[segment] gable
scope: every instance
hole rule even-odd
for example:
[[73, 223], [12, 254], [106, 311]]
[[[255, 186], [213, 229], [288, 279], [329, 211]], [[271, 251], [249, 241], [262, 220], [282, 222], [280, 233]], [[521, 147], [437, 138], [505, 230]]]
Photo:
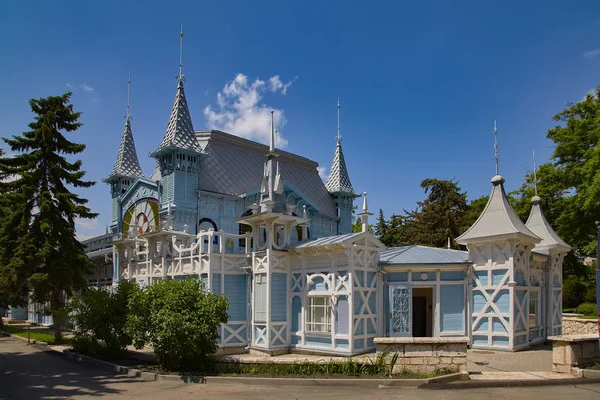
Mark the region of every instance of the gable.
[[141, 199], [149, 198], [154, 199], [158, 201], [158, 187], [156, 183], [144, 178], [137, 178], [134, 182], [125, 193], [122, 198], [121, 205], [123, 211], [128, 209], [137, 201]]

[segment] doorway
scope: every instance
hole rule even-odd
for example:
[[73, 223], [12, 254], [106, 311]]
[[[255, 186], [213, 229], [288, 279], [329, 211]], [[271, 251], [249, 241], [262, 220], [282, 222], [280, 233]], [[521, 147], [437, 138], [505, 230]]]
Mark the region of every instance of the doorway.
[[412, 294], [412, 329], [413, 337], [433, 337], [433, 287], [413, 287]]

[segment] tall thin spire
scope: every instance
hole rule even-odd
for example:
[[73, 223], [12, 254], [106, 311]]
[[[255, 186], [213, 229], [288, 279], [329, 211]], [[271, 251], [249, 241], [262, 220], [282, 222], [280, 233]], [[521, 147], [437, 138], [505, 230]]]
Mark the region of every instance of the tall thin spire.
[[128, 93], [126, 121], [125, 126], [117, 156], [113, 169], [109, 176], [102, 181], [109, 183], [121, 177], [134, 178], [140, 176], [144, 176], [139, 163], [136, 150], [130, 123], [131, 116], [130, 111], [130, 102], [131, 78], [129, 75], [128, 80]]
[[130, 102], [131, 84], [131, 77], [129, 74], [128, 81], [128, 91], [127, 110], [126, 119], [126, 123], [129, 123], [131, 118], [130, 107]]
[[537, 171], [535, 156], [535, 150], [533, 150], [533, 166], [534, 180], [535, 196], [538, 196]]
[[493, 131], [494, 137], [494, 144], [495, 154], [494, 156], [496, 168], [496, 175], [499, 175], [499, 157], [498, 153], [497, 134], [496, 122], [494, 119], [494, 127]]
[[275, 133], [274, 132], [274, 110], [271, 110], [271, 128], [270, 145], [270, 149], [269, 147], [270, 152], [273, 152], [274, 150]]
[[179, 70], [179, 74], [177, 77], [178, 81], [181, 82], [185, 79], [182, 68], [183, 68], [183, 37], [184, 35], [183, 24], [181, 25], [180, 34], [180, 49]]
[[342, 139], [340, 132], [340, 101], [338, 97], [337, 108], [338, 120], [337, 135], [336, 140], [338, 145], [342, 144], [341, 143], [341, 139]]
[[202, 151], [195, 135], [192, 122], [184, 92], [184, 87], [183, 82], [185, 78], [182, 69], [183, 41], [183, 24], [180, 31], [180, 63], [179, 74], [177, 77], [178, 82], [176, 94], [166, 132], [164, 137], [160, 145], [154, 152], [150, 153], [150, 157], [157, 157], [164, 152], [174, 148], [187, 150], [201, 155]]

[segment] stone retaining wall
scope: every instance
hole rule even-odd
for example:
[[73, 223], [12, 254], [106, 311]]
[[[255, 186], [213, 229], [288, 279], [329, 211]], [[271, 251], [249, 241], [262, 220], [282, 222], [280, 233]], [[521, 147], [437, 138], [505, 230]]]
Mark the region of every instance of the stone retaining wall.
[[590, 334], [594, 334], [598, 335], [598, 323], [597, 319], [586, 319], [574, 317], [568, 317], [563, 314], [562, 324], [563, 326], [562, 331], [563, 335], [575, 335]]
[[377, 352], [390, 351], [387, 358], [388, 364], [396, 352], [399, 356], [394, 367], [394, 373], [398, 373], [404, 370], [414, 373], [433, 373], [437, 370], [445, 369], [454, 372], [463, 372], [467, 370], [467, 346], [469, 342], [468, 337], [416, 338], [375, 338]]
[[552, 341], [552, 354], [553, 372], [568, 373], [574, 373], [577, 368], [590, 366], [597, 362], [600, 362], [600, 346], [597, 334], [587, 335], [583, 335], [557, 336], [547, 338]]

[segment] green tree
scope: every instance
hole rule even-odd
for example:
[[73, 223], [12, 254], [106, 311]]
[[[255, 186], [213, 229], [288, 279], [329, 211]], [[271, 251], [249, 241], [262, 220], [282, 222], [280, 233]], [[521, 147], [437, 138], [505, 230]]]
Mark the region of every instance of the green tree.
[[35, 118], [28, 126], [31, 130], [4, 140], [17, 156], [0, 158], [0, 197], [1, 207], [9, 211], [0, 222], [0, 290], [13, 298], [24, 298], [30, 292], [32, 300], [50, 306], [48, 312], [53, 316], [56, 342], [61, 343], [61, 326], [66, 319], [65, 296], [71, 296], [74, 290], [87, 286], [85, 276], [90, 264], [83, 247], [75, 237], [75, 218], [96, 218], [86, 205], [87, 200], [72, 192], [68, 188], [88, 188], [95, 183], [83, 180], [85, 172], [81, 170], [82, 161], [67, 161], [84, 150], [86, 145], [70, 142], [62, 132], [74, 132], [82, 125], [78, 121], [80, 113], [74, 111], [69, 101], [71, 92], [60, 96], [29, 100]]
[[387, 224], [384, 217], [383, 210], [379, 208], [379, 215], [377, 220], [377, 224], [375, 226], [375, 234], [380, 240], [387, 235]]
[[201, 369], [206, 366], [207, 358], [216, 351], [218, 334], [218, 324], [228, 322], [228, 301], [224, 296], [211, 293], [204, 289], [202, 282], [194, 278], [180, 281], [165, 280], [146, 287], [142, 290], [133, 293], [130, 302], [130, 314], [127, 324], [127, 332], [133, 339], [134, 346], [139, 349], [146, 345], [151, 345], [161, 366], [168, 370]]
[[125, 350], [128, 345], [132, 344], [132, 337], [124, 331], [129, 313], [129, 300], [133, 293], [139, 290], [137, 284], [125, 281], [120, 281], [115, 291], [100, 287], [98, 288], [91, 287], [70, 299], [70, 309], [74, 328], [74, 346], [75, 350], [86, 353], [102, 355], [116, 356]]
[[459, 248], [454, 239], [462, 233], [463, 220], [469, 208], [467, 202], [466, 193], [462, 192], [455, 180], [442, 180], [429, 178], [422, 181], [421, 186], [428, 195], [424, 202], [419, 202], [416, 210], [407, 212], [407, 219], [405, 225], [406, 234], [412, 244], [439, 247], [447, 247], [448, 238], [450, 238], [452, 247]]

